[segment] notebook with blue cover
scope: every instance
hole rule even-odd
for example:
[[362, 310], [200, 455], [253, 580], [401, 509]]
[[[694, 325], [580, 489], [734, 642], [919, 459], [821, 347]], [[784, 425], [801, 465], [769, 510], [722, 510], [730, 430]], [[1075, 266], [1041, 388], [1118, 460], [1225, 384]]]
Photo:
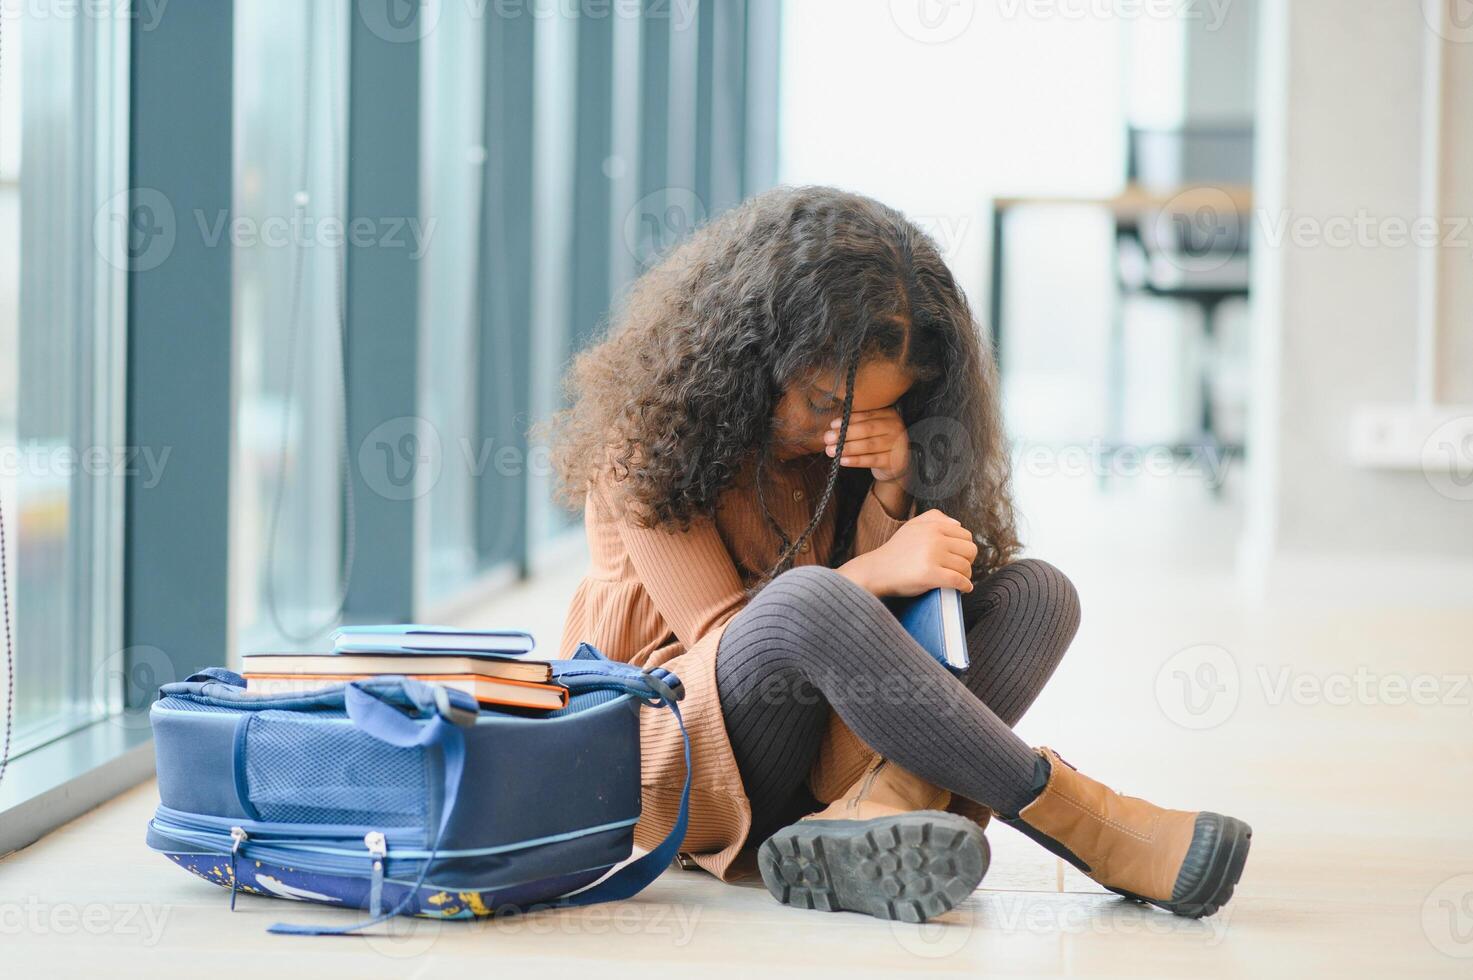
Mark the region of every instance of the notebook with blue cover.
[[531, 634], [520, 630], [498, 629], [481, 630], [416, 624], [340, 626], [332, 635], [333, 650], [342, 653], [375, 653], [437, 651], [515, 655], [529, 653], [536, 643]]
[[885, 599], [885, 603], [911, 636], [944, 666], [957, 671], [965, 669], [969, 663], [960, 593], [956, 589], [938, 588], [914, 597], [897, 597]]

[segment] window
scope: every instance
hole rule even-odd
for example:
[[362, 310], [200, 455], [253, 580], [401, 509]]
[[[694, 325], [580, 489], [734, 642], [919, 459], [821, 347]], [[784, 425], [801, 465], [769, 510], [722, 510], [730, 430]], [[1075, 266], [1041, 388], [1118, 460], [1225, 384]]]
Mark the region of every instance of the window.
[[236, 348], [237, 421], [232, 548], [237, 646], [241, 651], [303, 647], [337, 624], [343, 578], [346, 526], [352, 517], [343, 481], [344, 457], [342, 347], [346, 109], [346, 0], [255, 0], [235, 6], [233, 296]]
[[118, 10], [24, 4], [6, 13], [0, 49], [0, 455], [0, 494], [4, 507], [16, 650], [14, 755], [71, 732], [118, 709], [121, 696], [121, 489], [126, 468], [167, 465], [160, 452], [132, 453], [123, 447], [122, 368], [125, 271], [130, 259], [143, 264], [154, 241], [147, 229], [126, 224], [127, 26]]
[[477, 419], [477, 375], [480, 326], [482, 199], [487, 152], [484, 140], [485, 16], [475, 4], [444, 4], [436, 25], [421, 41], [421, 240], [419, 310], [421, 349], [419, 394], [425, 433], [432, 434], [440, 455], [440, 467], [431, 467], [424, 503], [419, 604], [443, 599], [467, 584], [478, 571], [475, 477], [488, 478], [491, 461], [479, 441]]

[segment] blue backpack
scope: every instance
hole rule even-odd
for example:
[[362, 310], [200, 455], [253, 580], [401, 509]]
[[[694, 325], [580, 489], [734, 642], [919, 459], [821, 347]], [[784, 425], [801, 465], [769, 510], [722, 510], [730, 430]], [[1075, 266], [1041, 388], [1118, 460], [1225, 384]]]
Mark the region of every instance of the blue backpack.
[[659, 847], [607, 875], [632, 853], [634, 826], [640, 815], [640, 705], [672, 710], [685, 733], [677, 704], [683, 692], [676, 676], [659, 668], [647, 671], [610, 661], [584, 643], [571, 660], [553, 662], [554, 678], [570, 690], [568, 706], [552, 712], [481, 706], [463, 692], [402, 677], [374, 678], [301, 694], [264, 697], [247, 694], [241, 675], [216, 667], [163, 687], [151, 711], [161, 803], [148, 827], [147, 844], [192, 873], [230, 889], [232, 910], [238, 891], [368, 910], [368, 920], [342, 927], [273, 925], [270, 932], [341, 935], [401, 915], [466, 918], [534, 907], [580, 906], [632, 897], [670, 865], [687, 827], [690, 774], [689, 737], [685, 744], [686, 778], [676, 824]]

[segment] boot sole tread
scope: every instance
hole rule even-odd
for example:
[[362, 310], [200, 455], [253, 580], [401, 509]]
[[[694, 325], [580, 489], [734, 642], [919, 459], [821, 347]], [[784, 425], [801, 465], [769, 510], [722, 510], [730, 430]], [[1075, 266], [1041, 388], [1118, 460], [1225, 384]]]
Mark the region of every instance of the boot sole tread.
[[991, 854], [981, 830], [969, 819], [940, 811], [919, 811], [900, 815], [863, 820], [804, 820], [776, 832], [758, 851], [759, 871], [770, 893], [782, 903], [808, 909], [859, 912], [886, 919], [920, 923], [947, 912], [972, 893], [985, 875]]

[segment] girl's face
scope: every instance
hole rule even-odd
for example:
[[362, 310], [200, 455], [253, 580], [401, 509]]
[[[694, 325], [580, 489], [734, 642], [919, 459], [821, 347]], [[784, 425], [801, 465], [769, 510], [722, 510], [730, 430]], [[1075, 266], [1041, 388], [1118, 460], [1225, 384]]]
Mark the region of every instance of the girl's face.
[[[775, 452], [781, 459], [826, 452], [823, 437], [834, 420], [842, 416], [845, 391], [843, 372], [828, 368], [814, 371], [784, 392], [774, 412]], [[876, 359], [863, 362], [857, 371], [852, 413], [894, 406], [915, 382], [912, 376], [898, 362]]]

